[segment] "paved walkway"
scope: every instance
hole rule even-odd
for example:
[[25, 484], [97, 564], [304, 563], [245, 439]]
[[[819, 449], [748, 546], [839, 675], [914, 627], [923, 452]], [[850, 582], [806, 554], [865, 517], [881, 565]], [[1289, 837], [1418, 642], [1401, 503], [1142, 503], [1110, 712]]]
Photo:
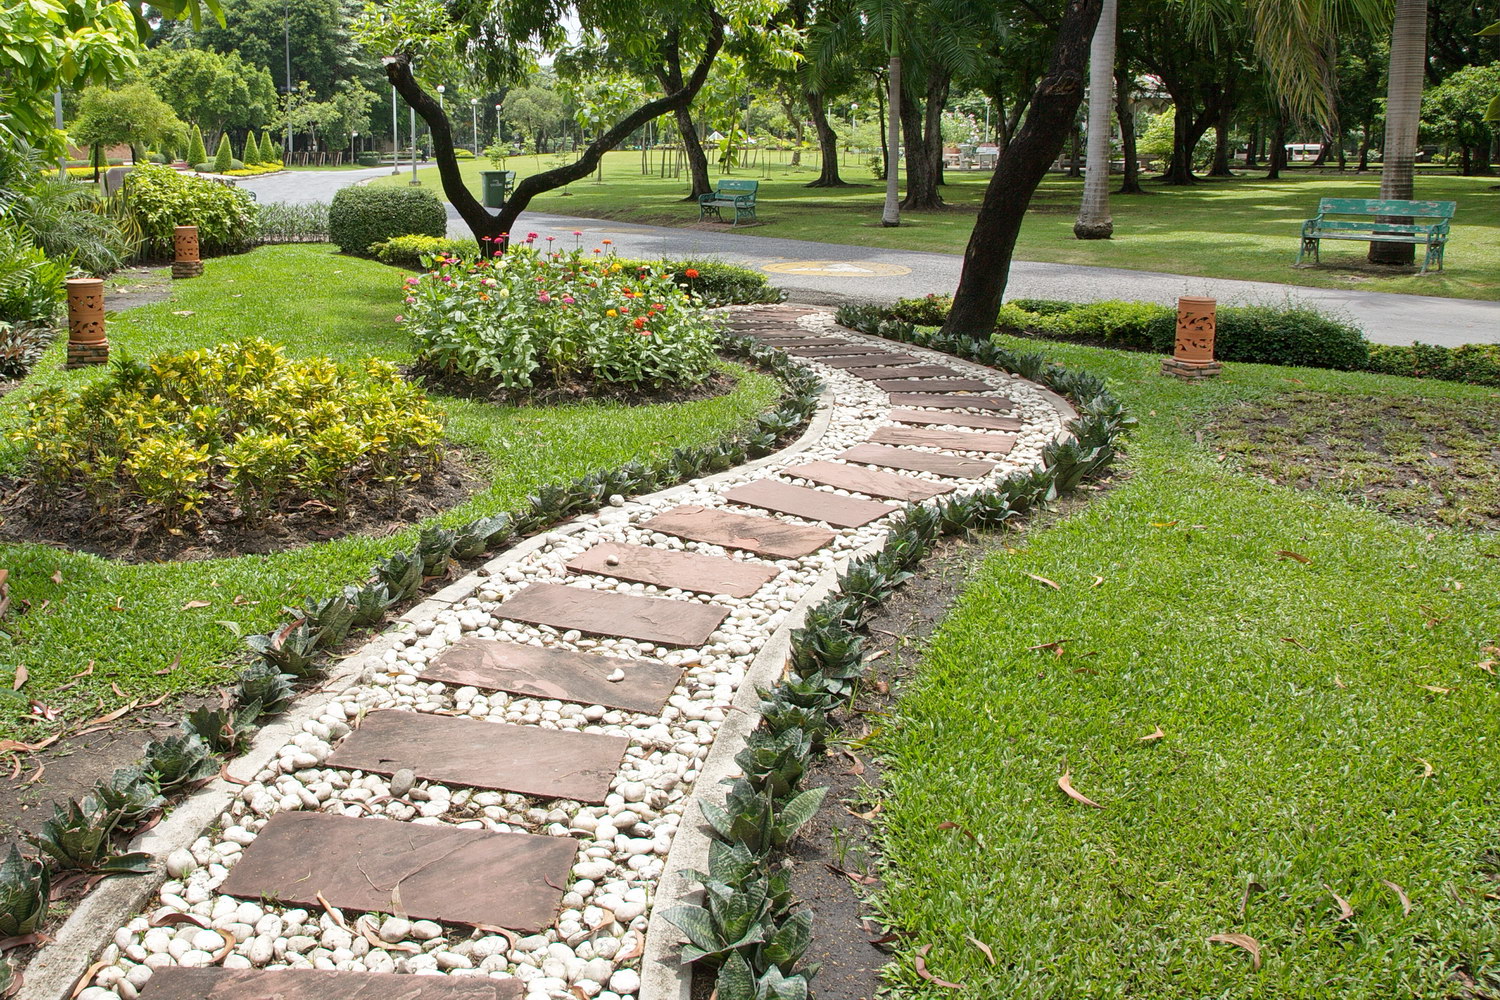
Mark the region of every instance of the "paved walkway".
[[[961, 255], [861, 247], [731, 231], [728, 226], [657, 227], [542, 213], [523, 214], [524, 230], [559, 237], [559, 245], [571, 245], [573, 231], [582, 231], [589, 244], [608, 237], [617, 252], [628, 256], [677, 258], [699, 254], [767, 271], [775, 284], [786, 289], [792, 301], [826, 304], [892, 300], [898, 297], [951, 292], [957, 284], [962, 262]], [[1374, 342], [1399, 344], [1417, 341], [1435, 344], [1500, 343], [1500, 302], [1445, 298], [1341, 289], [1322, 289], [1280, 284], [1075, 265], [1014, 261], [1006, 296], [1084, 301], [1113, 298], [1173, 303], [1179, 295], [1209, 295], [1225, 303], [1304, 303], [1347, 315]], [[243, 185], [264, 200], [327, 201], [339, 187], [390, 173], [384, 167], [365, 170], [295, 173], [248, 179]], [[467, 236], [469, 231], [450, 206], [450, 235]]]

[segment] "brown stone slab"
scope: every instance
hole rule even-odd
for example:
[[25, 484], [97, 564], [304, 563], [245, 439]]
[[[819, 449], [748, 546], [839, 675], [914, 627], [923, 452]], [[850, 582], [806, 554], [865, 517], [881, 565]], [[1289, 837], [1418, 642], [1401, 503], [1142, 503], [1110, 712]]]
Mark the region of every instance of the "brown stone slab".
[[889, 394], [889, 402], [894, 406], [905, 406], [956, 409], [970, 409], [994, 411], [1010, 411], [1015, 407], [1011, 400], [1001, 397], [969, 395], [944, 396], [905, 392], [893, 392]]
[[785, 352], [797, 356], [817, 358], [841, 356], [879, 356], [887, 353], [881, 348], [857, 344], [839, 345], [800, 346], [785, 347]]
[[412, 975], [305, 969], [257, 969], [193, 968], [165, 966], [157, 968], [140, 992], [148, 1000], [518, 1000], [525, 994], [521, 979], [498, 980], [480, 976]]
[[868, 381], [893, 379], [952, 377], [961, 377], [962, 373], [946, 367], [933, 365], [888, 366], [883, 364], [877, 367], [856, 367], [844, 369], [849, 374]]
[[828, 486], [901, 501], [921, 501], [951, 491], [952, 486], [890, 473], [881, 472], [859, 466], [823, 461], [815, 461], [782, 470], [782, 474], [804, 479]]
[[860, 527], [900, 509], [885, 503], [848, 497], [769, 479], [753, 481], [727, 491], [722, 495], [731, 502], [758, 507], [776, 512], [823, 522], [839, 527]]
[[498, 617], [558, 628], [674, 646], [700, 647], [729, 614], [727, 609], [695, 602], [639, 596], [557, 584], [535, 583], [526, 587], [501, 604], [496, 613]]
[[787, 523], [764, 517], [745, 515], [721, 509], [690, 505], [684, 505], [671, 509], [641, 524], [642, 528], [683, 538], [747, 551], [769, 558], [798, 558], [809, 554], [829, 544], [835, 536], [825, 529]]
[[890, 414], [891, 419], [903, 423], [922, 425], [948, 425], [1000, 431], [1019, 431], [1023, 426], [1023, 422], [1016, 418], [980, 414], [954, 413], [937, 413], [919, 410], [905, 409], [896, 409]]
[[399, 906], [408, 917], [467, 925], [490, 924], [529, 934], [548, 928], [556, 918], [576, 855], [577, 843], [567, 838], [473, 830], [303, 811], [283, 811], [275, 814], [243, 853], [218, 891], [247, 900], [265, 900], [321, 908], [320, 894], [330, 905], [362, 912], [390, 912]]
[[[605, 656], [562, 649], [527, 645], [471, 636], [463, 638], [430, 662], [422, 673], [422, 679], [528, 696], [659, 715], [682, 675], [681, 669], [654, 660]], [[625, 672], [623, 680], [612, 682], [606, 679], [617, 671]]]
[[927, 472], [938, 475], [959, 478], [981, 478], [987, 475], [996, 467], [996, 463], [985, 461], [884, 446], [876, 444], [860, 444], [836, 456], [845, 461], [903, 470]]
[[630, 740], [622, 737], [505, 724], [402, 710], [386, 710], [367, 713], [359, 727], [341, 742], [327, 760], [328, 766], [388, 775], [404, 768], [412, 770], [418, 778], [447, 784], [520, 793], [543, 798], [602, 803]]
[[887, 426], [879, 428], [869, 438], [873, 443], [903, 446], [938, 448], [948, 450], [1005, 455], [1013, 449], [1016, 440], [1014, 435], [989, 433], [937, 430], [928, 428]]
[[852, 357], [820, 357], [813, 359], [820, 363], [835, 368], [845, 370], [867, 368], [872, 365], [889, 366], [903, 365], [909, 362], [913, 363], [920, 360], [911, 355], [880, 352], [875, 355], [859, 355]]
[[884, 379], [875, 381], [876, 386], [889, 392], [946, 393], [951, 392], [984, 392], [992, 389], [987, 383], [975, 379], [957, 378], [955, 379]]
[[609, 542], [594, 546], [569, 562], [566, 568], [577, 573], [593, 573], [625, 580], [678, 588], [695, 592], [741, 598], [749, 597], [777, 576], [779, 570], [770, 566], [703, 554]]
[[747, 335], [761, 343], [778, 345], [783, 344], [791, 346], [812, 346], [841, 343], [826, 336], [811, 333], [805, 334], [790, 333], [783, 331], [765, 331], [763, 332], [747, 332]]

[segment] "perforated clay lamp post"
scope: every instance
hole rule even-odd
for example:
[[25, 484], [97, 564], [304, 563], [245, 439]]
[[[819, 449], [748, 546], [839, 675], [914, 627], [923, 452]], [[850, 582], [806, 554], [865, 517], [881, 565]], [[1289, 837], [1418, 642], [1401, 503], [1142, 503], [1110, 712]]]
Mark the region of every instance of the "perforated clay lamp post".
[[69, 326], [66, 368], [108, 363], [109, 349], [105, 331], [104, 304], [104, 280], [99, 278], [87, 277], [67, 279], [66, 286]]
[[198, 228], [194, 226], [175, 226], [173, 240], [174, 248], [174, 261], [172, 267], [172, 275], [173, 279], [196, 277], [203, 273], [203, 265], [200, 256]]
[[1216, 330], [1216, 300], [1211, 298], [1179, 297], [1178, 302], [1174, 356], [1163, 360], [1162, 373], [1186, 379], [1198, 379], [1216, 376], [1222, 372], [1222, 364], [1213, 359]]

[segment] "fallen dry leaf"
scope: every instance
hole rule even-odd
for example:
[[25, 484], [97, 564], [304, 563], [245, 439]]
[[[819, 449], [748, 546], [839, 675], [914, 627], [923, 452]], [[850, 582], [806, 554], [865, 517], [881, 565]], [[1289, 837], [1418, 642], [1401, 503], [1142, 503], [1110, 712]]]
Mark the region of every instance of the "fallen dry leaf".
[[385, 942], [371, 926], [366, 917], [361, 917], [356, 925], [362, 935], [373, 947], [391, 951], [414, 953], [420, 952], [420, 946], [409, 942], [399, 942], [391, 943]]
[[1354, 911], [1347, 901], [1336, 893], [1331, 887], [1325, 883], [1322, 887], [1333, 897], [1339, 908], [1339, 920], [1346, 920], [1351, 919], [1354, 915]]
[[103, 961], [92, 963], [76, 982], [69, 996], [71, 1000], [77, 997], [87, 987], [97, 973], [111, 964]]
[[148, 924], [153, 927], [170, 926], [185, 923], [191, 923], [201, 928], [208, 928], [208, 921], [201, 917], [187, 912], [169, 912], [156, 915], [148, 920]]
[[983, 953], [991, 966], [997, 963], [991, 948], [987, 944], [972, 936], [966, 936], [966, 940]]
[[235, 777], [227, 772], [227, 762], [221, 766], [218, 777], [223, 780], [229, 783], [241, 786], [247, 786], [253, 782]]
[[1476, 667], [1492, 675], [1496, 675], [1495, 668], [1497, 664], [1497, 660], [1486, 660], [1478, 663]]
[[1421, 776], [1423, 779], [1431, 777], [1434, 773], [1434, 769], [1430, 762], [1421, 758], [1417, 758], [1418, 762], [1424, 765], [1424, 770]]
[[1047, 578], [1027, 572], [1025, 575], [1055, 590], [1061, 589], [1059, 584]]
[[84, 724], [86, 728], [91, 727], [101, 726], [119, 718], [131, 711], [138, 706], [136, 701], [131, 701], [127, 705], [95, 718]]
[[638, 935], [631, 935], [632, 945], [624, 953], [616, 955], [615, 960], [616, 964], [620, 965], [644, 954], [643, 938]]
[[1285, 559], [1290, 559], [1302, 564], [1310, 564], [1311, 558], [1291, 550], [1277, 550], [1275, 554], [1279, 557]]
[[26, 780], [25, 784], [33, 784], [39, 781], [42, 777], [47, 766], [45, 762], [38, 766], [37, 770]]
[[1242, 898], [1239, 909], [1239, 916], [1243, 918], [1247, 910], [1249, 901], [1253, 893], [1259, 891], [1264, 891], [1264, 886], [1260, 883], [1252, 879], [1247, 882]]
[[1074, 788], [1071, 782], [1071, 773], [1068, 769], [1057, 781], [1058, 787], [1074, 800], [1090, 807], [1102, 809], [1103, 806], [1083, 795]]
[[1173, 520], [1164, 522], [1158, 521], [1151, 522], [1151, 527], [1162, 528], [1168, 528], [1176, 526], [1179, 522], [1179, 520]]
[[1252, 956], [1252, 970], [1258, 970], [1261, 966], [1261, 950], [1259, 942], [1254, 938], [1248, 935], [1240, 933], [1212, 935], [1206, 940], [1210, 943], [1224, 943], [1234, 945], [1247, 951]]
[[63, 577], [61, 571], [57, 570], [50, 576], [50, 580], [55, 584], [61, 585], [63, 582]]
[[1409, 898], [1401, 886], [1389, 880], [1381, 879], [1380, 881], [1395, 892], [1402, 905], [1403, 915], [1409, 915], [1411, 911], [1411, 904]]
[[59, 734], [48, 737], [37, 743], [31, 744], [9, 739], [0, 740], [0, 754], [19, 752], [35, 752], [43, 749], [60, 739]]
[[838, 867], [832, 864], [826, 864], [825, 867], [834, 874], [844, 877], [857, 884], [864, 885], [874, 885], [880, 881], [877, 877], [852, 871]]
[[315, 894], [317, 902], [322, 906], [336, 925], [345, 930], [350, 930], [347, 922], [341, 911], [328, 902], [321, 892]]
[[956, 989], [963, 989], [963, 984], [950, 982], [942, 979], [929, 972], [926, 966], [925, 957], [932, 947], [928, 944], [918, 949], [914, 957], [914, 968], [918, 975], [923, 979], [945, 988]]
[[192, 600], [187, 602], [182, 606], [182, 610], [212, 607], [212, 602], [201, 600]]
[[195, 314], [195, 311], [191, 310], [178, 310], [171, 313], [174, 315], [184, 317], [190, 316]]
[[957, 823], [950, 821], [945, 821], [937, 825], [938, 830], [957, 830], [973, 841], [978, 842], [978, 838], [973, 832]]
[[232, 934], [224, 930], [216, 930], [224, 942], [223, 946], [214, 956], [213, 964], [218, 967], [232, 952], [236, 944], [236, 941]]
[[1446, 694], [1451, 693], [1453, 689], [1434, 685], [1423, 684], [1418, 686], [1423, 689], [1438, 694]]
[[19, 947], [49, 943], [54, 939], [42, 932], [32, 932], [25, 934], [0, 939], [0, 953]]
[[1151, 734], [1138, 738], [1138, 741], [1153, 741], [1163, 738], [1166, 734], [1158, 725]]
[[870, 811], [861, 813], [847, 807], [845, 807], [846, 811], [851, 815], [866, 820], [872, 820], [876, 815], [880, 813], [883, 807], [883, 803], [877, 803]]
[[1096, 588], [1100, 586], [1105, 582], [1103, 577], [1096, 574], [1093, 578], [1092, 588]]
[[29, 672], [27, 668], [23, 663], [16, 667], [12, 687], [12, 691], [19, 690], [24, 686], [29, 678]]
[[1336, 673], [1334, 677], [1334, 684], [1341, 689], [1347, 689], [1347, 685], [1341, 680], [1340, 676]]

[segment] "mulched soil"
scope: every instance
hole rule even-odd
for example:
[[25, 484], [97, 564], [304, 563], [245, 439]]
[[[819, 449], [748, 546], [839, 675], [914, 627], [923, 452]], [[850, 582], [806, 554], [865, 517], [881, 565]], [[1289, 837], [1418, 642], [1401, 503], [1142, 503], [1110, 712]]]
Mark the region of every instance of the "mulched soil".
[[407, 377], [422, 384], [429, 392], [500, 405], [559, 405], [589, 401], [617, 402], [631, 406], [690, 402], [714, 398], [730, 393], [738, 383], [737, 377], [723, 372], [716, 372], [705, 382], [695, 386], [675, 386], [656, 391], [643, 391], [621, 387], [615, 388], [592, 383], [572, 383], [564, 385], [540, 386], [526, 390], [508, 389], [494, 380], [485, 380], [427, 369], [419, 364], [403, 371]]
[[1206, 432], [1205, 444], [1218, 450], [1222, 458], [1280, 484], [1335, 493], [1406, 521], [1469, 530], [1500, 531], [1500, 402], [1500, 393], [1488, 399], [1353, 396], [1306, 391], [1238, 405], [1221, 416]]
[[258, 521], [246, 517], [226, 494], [206, 502], [200, 526], [176, 531], [165, 530], [157, 517], [140, 511], [112, 510], [101, 514], [82, 491], [45, 503], [33, 485], [17, 478], [0, 479], [0, 540], [17, 543], [42, 543], [87, 552], [131, 563], [192, 560], [276, 552], [354, 534], [384, 536], [459, 504], [485, 487], [488, 481], [457, 452], [450, 452], [438, 469], [400, 493], [387, 497], [362, 492], [342, 508], [313, 499]]

